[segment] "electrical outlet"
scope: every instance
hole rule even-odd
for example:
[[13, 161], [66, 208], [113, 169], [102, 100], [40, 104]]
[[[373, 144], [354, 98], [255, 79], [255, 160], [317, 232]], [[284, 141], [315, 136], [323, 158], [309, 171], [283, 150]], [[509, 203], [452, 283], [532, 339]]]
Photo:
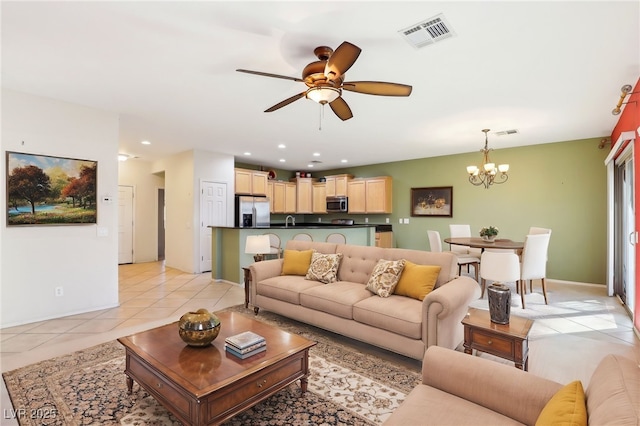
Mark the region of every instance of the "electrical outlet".
[[64, 292], [63, 287], [60, 286], [55, 288], [55, 296], [59, 297], [64, 295]]
[[386, 219], [386, 223], [389, 224], [390, 222], [390, 218], [387, 217]]
[[365, 223], [368, 223], [369, 221], [368, 217], [365, 217]]

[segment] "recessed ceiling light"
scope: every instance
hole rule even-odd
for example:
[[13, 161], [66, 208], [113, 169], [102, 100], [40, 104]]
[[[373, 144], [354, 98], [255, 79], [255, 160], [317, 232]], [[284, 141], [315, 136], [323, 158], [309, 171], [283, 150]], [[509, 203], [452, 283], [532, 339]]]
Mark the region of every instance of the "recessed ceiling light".
[[141, 144], [146, 145], [150, 145], [151, 143], [151, 142], [147, 140], [143, 140], [142, 142], [141, 140]]
[[308, 164], [307, 166], [308, 168], [312, 168], [315, 166], [312, 164]]
[[321, 155], [319, 154], [321, 153], [315, 152], [314, 151], [313, 156], [317, 157]]
[[343, 159], [342, 158], [341, 163], [346, 163], [349, 161], [347, 159]]
[[279, 143], [278, 148], [282, 149], [286, 148], [286, 145], [284, 144], [280, 144]]
[[118, 156], [118, 160], [122, 162], [127, 161], [129, 157], [129, 155], [125, 154], [119, 154]]
[[283, 163], [287, 161], [284, 159], [279, 159], [279, 162], [283, 162]]
[[246, 156], [250, 156], [252, 154], [249, 152], [244, 152], [245, 157]]

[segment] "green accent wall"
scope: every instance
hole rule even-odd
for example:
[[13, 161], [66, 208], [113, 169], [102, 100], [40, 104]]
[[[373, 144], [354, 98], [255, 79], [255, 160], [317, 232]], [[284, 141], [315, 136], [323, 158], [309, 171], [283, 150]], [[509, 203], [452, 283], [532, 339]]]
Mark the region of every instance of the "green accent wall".
[[[469, 223], [474, 234], [483, 226], [493, 225], [499, 228], [501, 238], [523, 241], [530, 226], [552, 228], [547, 275], [551, 279], [601, 284], [605, 285], [606, 263], [606, 172], [604, 160], [608, 151], [597, 148], [601, 138], [590, 139], [495, 150], [490, 154], [493, 162], [510, 164], [509, 181], [487, 188], [470, 185], [465, 166], [481, 164], [481, 152], [386, 163], [326, 171], [321, 174], [328, 175], [348, 172], [357, 177], [370, 177], [388, 175], [393, 176], [393, 213], [388, 215], [350, 215], [360, 224], [367, 217], [370, 223], [384, 223], [387, 216], [393, 226], [395, 246], [405, 248], [430, 250], [426, 230], [438, 230], [442, 238], [449, 237], [449, 224]], [[414, 187], [453, 186], [453, 217], [410, 217], [410, 189]], [[409, 224], [399, 224], [399, 218], [409, 218]]]

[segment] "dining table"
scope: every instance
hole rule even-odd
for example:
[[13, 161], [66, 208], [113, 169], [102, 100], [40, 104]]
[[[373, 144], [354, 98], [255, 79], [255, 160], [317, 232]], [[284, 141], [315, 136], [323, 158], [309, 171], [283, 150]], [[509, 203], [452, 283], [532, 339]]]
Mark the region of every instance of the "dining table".
[[453, 245], [458, 245], [479, 248], [483, 251], [488, 248], [493, 249], [501, 249], [514, 250], [517, 252], [521, 251], [524, 247], [524, 242], [509, 240], [511, 239], [496, 239], [492, 241], [488, 241], [478, 237], [450, 237], [444, 239], [444, 242]]

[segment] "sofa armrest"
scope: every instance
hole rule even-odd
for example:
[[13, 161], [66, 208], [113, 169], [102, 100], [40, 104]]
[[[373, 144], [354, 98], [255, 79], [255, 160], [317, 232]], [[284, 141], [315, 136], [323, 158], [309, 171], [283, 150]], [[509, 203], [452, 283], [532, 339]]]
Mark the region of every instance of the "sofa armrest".
[[423, 361], [422, 372], [424, 384], [454, 395], [504, 415], [525, 424], [535, 424], [540, 412], [555, 393], [562, 388], [561, 384], [518, 369], [513, 366], [447, 349], [435, 346], [427, 349]]
[[269, 278], [281, 275], [283, 263], [283, 258], [277, 259], [265, 260], [260, 262], [256, 262], [250, 265], [249, 268], [251, 273], [250, 296], [250, 301], [254, 302], [257, 289], [256, 283]]
[[468, 277], [457, 277], [449, 282], [438, 287], [427, 295], [423, 301], [422, 310], [423, 323], [422, 338], [427, 348], [434, 345], [455, 349], [463, 340], [464, 329], [461, 322], [468, 311], [469, 304], [480, 297], [480, 287], [476, 281]]

